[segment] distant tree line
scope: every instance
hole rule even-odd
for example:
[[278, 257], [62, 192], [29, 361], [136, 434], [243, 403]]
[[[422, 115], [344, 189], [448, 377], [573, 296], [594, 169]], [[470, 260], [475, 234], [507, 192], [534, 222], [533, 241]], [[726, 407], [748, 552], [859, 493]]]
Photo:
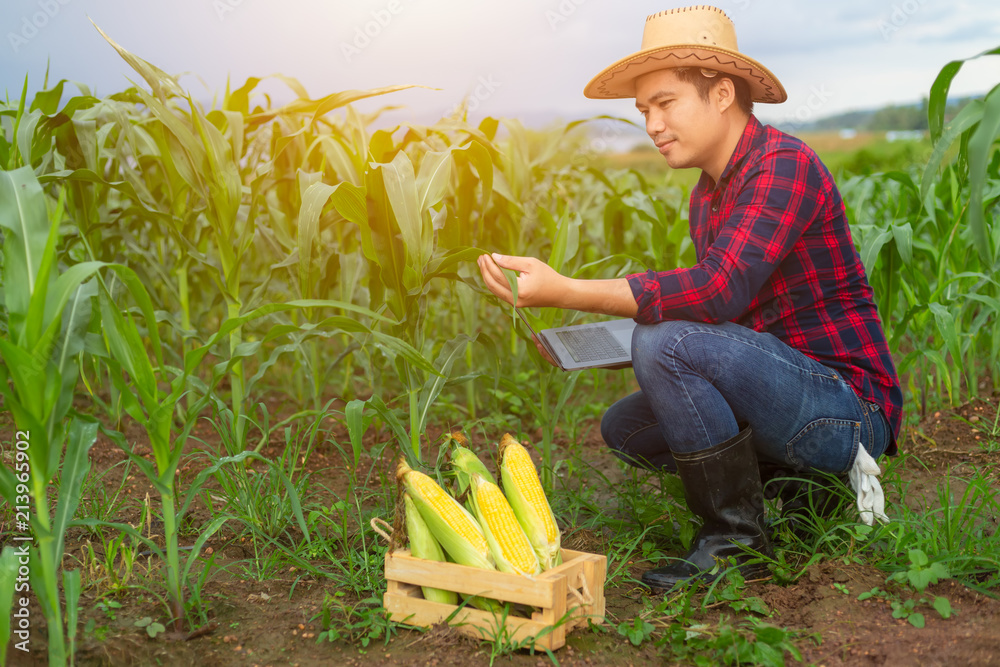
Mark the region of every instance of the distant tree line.
[[[902, 105], [893, 105], [874, 110], [852, 111], [816, 120], [809, 129], [816, 130], [835, 130], [850, 128], [860, 131], [877, 131], [928, 130], [927, 109], [927, 99], [923, 98], [918, 104]], [[976, 97], [970, 97], [950, 102], [946, 109], [946, 119], [950, 119]]]

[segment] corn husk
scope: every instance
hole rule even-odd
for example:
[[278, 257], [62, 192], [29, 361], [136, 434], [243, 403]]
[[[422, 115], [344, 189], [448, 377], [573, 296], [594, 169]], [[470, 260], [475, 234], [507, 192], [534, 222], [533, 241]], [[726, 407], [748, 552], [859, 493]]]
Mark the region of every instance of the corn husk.
[[397, 470], [397, 477], [412, 500], [431, 533], [452, 560], [463, 565], [491, 570], [496, 569], [483, 531], [474, 517], [431, 478], [423, 473], [411, 469], [404, 461], [400, 461]]
[[[446, 558], [443, 549], [430, 531], [410, 495], [404, 492], [403, 496], [404, 500], [406, 529], [409, 541], [410, 552], [414, 557], [439, 562], [445, 562]], [[436, 602], [453, 605], [457, 604], [458, 598], [456, 592], [425, 586], [421, 587], [425, 599]]]
[[509, 434], [504, 434], [499, 445], [501, 461], [500, 470], [505, 495], [514, 513], [525, 532], [538, 558], [542, 570], [546, 570], [562, 563], [561, 538], [555, 518], [541, 485], [536, 469], [527, 451]]

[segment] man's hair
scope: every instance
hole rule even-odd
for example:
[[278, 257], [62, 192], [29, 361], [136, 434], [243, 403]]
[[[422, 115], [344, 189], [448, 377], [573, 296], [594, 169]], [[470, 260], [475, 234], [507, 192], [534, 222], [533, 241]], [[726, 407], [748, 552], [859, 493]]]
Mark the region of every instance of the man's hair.
[[717, 82], [724, 78], [731, 80], [735, 90], [735, 98], [738, 108], [748, 115], [752, 114], [754, 105], [748, 83], [742, 78], [724, 72], [696, 67], [677, 67], [671, 69], [680, 80], [694, 85], [703, 101], [708, 101], [709, 93]]

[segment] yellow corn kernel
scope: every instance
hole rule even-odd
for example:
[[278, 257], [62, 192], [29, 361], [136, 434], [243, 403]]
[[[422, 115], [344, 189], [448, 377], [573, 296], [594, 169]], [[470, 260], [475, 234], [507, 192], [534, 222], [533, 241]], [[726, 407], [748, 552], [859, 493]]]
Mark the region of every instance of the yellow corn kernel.
[[506, 498], [497, 485], [478, 474], [473, 474], [471, 478], [473, 505], [490, 547], [496, 564], [501, 571], [522, 574], [537, 574], [541, 571], [537, 557], [532, 546]]
[[501, 474], [507, 499], [530, 541], [540, 562], [542, 569], [548, 569], [561, 563], [560, 533], [549, 504], [543, 490], [535, 467], [526, 449], [508, 434], [504, 434], [499, 446], [502, 460], [501, 465]]
[[482, 530], [473, 516], [431, 478], [421, 472], [412, 470], [405, 462], [401, 461], [397, 469], [397, 477], [403, 484], [431, 532], [451, 558], [457, 563], [487, 569], [496, 569], [490, 555], [490, 549]]

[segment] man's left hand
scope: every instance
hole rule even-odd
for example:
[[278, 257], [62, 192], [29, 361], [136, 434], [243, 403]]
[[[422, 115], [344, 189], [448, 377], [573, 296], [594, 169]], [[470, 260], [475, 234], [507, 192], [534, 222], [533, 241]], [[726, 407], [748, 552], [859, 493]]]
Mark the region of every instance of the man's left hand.
[[507, 303], [514, 305], [514, 295], [506, 276], [501, 269], [517, 270], [517, 307], [566, 307], [561, 298], [567, 294], [566, 278], [537, 258], [517, 256], [505, 256], [494, 253], [490, 255], [481, 255], [477, 261], [485, 284], [492, 293]]

